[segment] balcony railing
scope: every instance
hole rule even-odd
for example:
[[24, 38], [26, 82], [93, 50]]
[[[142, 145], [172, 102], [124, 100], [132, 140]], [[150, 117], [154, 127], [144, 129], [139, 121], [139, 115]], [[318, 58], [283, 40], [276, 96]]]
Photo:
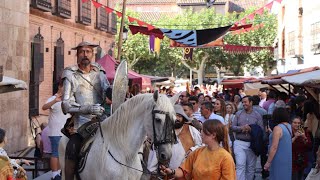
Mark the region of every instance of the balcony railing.
[[32, 2], [32, 6], [35, 8], [48, 12], [50, 12], [52, 8], [51, 1], [41, 0], [33, 0]]

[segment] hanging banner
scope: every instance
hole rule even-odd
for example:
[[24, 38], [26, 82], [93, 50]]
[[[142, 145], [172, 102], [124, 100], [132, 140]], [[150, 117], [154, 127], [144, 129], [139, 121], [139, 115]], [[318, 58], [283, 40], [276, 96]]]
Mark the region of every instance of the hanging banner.
[[166, 29], [160, 29], [168, 38], [177, 42], [185, 45], [188, 47], [195, 47], [204, 45], [209, 43], [210, 42], [214, 41], [220, 37], [224, 36], [229, 30], [230, 29], [232, 25], [228, 26], [210, 29], [194, 30], [186, 30]]
[[155, 42], [155, 36], [154, 35], [150, 35], [149, 38], [149, 52], [153, 52], [152, 53], [154, 52]]
[[237, 54], [245, 54], [253, 52], [255, 52], [263, 50], [268, 50], [272, 52], [273, 52], [274, 48], [272, 47], [268, 47], [254, 46], [250, 46], [234, 45], [230, 45], [228, 44], [223, 46], [223, 50], [228, 53]]
[[192, 61], [193, 52], [193, 48], [191, 48], [187, 47], [189, 48], [184, 48], [184, 58], [185, 60], [189, 60]]
[[129, 28], [132, 34], [134, 35], [138, 33], [140, 33], [146, 35], [152, 35], [160, 39], [163, 39], [164, 37], [164, 35], [160, 29], [156, 29], [148, 30], [148, 28], [146, 27], [139, 26], [129, 25]]
[[[201, 46], [197, 46], [197, 48], [207, 48], [212, 47], [223, 46], [224, 44], [224, 42], [223, 37], [222, 37], [218, 38], [218, 39], [207, 44]], [[170, 40], [170, 47], [190, 47], [192, 46], [188, 46], [177, 42], [172, 40]]]
[[234, 31], [230, 32], [233, 34], [239, 34], [244, 33], [255, 30], [262, 28], [264, 25], [262, 22], [261, 24], [259, 24], [255, 26], [253, 26], [246, 28], [241, 29]]
[[154, 52], [159, 56], [160, 55], [160, 51], [161, 41], [160, 39], [156, 37], [155, 39], [154, 46]]

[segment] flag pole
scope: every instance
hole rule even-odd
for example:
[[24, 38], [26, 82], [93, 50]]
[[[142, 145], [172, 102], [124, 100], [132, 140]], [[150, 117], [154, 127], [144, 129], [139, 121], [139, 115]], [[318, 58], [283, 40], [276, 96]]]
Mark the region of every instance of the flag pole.
[[126, 0], [123, 0], [122, 12], [122, 16], [121, 20], [120, 29], [118, 43], [118, 50], [117, 59], [119, 63], [121, 60], [122, 44], [123, 33], [124, 25], [124, 20], [126, 8]]

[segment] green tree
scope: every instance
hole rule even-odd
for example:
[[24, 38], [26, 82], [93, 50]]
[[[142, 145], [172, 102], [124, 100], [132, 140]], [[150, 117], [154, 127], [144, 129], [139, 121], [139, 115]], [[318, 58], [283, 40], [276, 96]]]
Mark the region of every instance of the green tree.
[[[206, 48], [194, 48], [193, 57], [193, 61], [185, 61], [183, 58], [183, 48], [169, 48], [169, 38], [164, 38], [161, 45], [160, 56], [153, 55], [148, 51], [149, 41], [148, 36], [140, 35], [129, 35], [128, 40], [124, 43], [123, 50], [123, 57], [128, 60], [132, 67], [140, 72], [148, 74], [163, 76], [187, 74], [191, 70], [198, 74], [198, 83], [201, 84], [203, 80], [205, 69], [215, 69], [218, 76], [222, 67], [232, 71], [236, 75], [242, 74], [244, 67], [251, 68], [261, 66], [267, 72], [273, 62], [273, 54], [268, 51], [263, 51], [247, 54], [229, 54], [223, 51], [222, 47]], [[220, 27], [230, 25], [246, 15], [253, 12], [253, 8], [239, 15], [233, 14], [222, 15], [214, 13], [213, 9], [205, 9], [199, 12], [194, 12], [190, 9], [174, 17], [164, 17], [158, 21], [153, 23], [157, 27], [171, 29], [203, 29]], [[275, 16], [266, 13], [261, 16], [256, 15], [254, 20], [253, 25], [264, 23], [263, 27], [257, 30], [237, 35], [230, 33], [224, 37], [225, 43], [230, 44], [261, 46], [272, 46], [276, 33], [276, 20]]]
[[[274, 42], [276, 36], [277, 24], [276, 16], [267, 12], [263, 12], [265, 13], [261, 15], [256, 15], [253, 21], [253, 26], [261, 24], [264, 26], [256, 30], [240, 34], [229, 34], [224, 38], [226, 43], [229, 44], [243, 45], [252, 46], [272, 46]], [[272, 68], [273, 63], [274, 65], [273, 52], [266, 50], [256, 52], [247, 54], [233, 54], [225, 55], [231, 59], [235, 59], [226, 66], [231, 70], [232, 70], [235, 75], [239, 75], [238, 74], [244, 66], [250, 69], [261, 66], [265, 74], [268, 74]], [[254, 11], [254, 9], [250, 9], [245, 12], [239, 15], [240, 19], [245, 16]]]

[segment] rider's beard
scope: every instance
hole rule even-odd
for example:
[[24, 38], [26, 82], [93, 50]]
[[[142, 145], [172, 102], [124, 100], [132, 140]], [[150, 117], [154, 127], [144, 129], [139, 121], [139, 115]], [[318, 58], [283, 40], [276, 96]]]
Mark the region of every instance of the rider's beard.
[[90, 65], [91, 62], [90, 61], [87, 57], [83, 57], [80, 62], [81, 65], [86, 67], [86, 66]]
[[183, 126], [184, 122], [176, 121], [175, 120], [174, 128], [177, 129], [181, 128]]

